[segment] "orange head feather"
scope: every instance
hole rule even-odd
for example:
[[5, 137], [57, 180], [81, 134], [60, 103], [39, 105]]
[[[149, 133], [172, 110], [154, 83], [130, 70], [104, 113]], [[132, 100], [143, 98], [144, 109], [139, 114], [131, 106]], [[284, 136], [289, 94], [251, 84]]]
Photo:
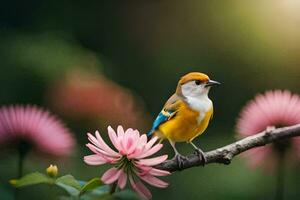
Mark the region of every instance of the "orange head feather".
[[208, 82], [210, 79], [206, 74], [198, 72], [191, 72], [187, 74], [183, 76], [182, 76], [178, 83], [178, 85], [176, 91], [176, 92], [178, 95], [182, 95], [181, 92], [181, 85], [182, 85], [190, 81], [194, 81], [197, 80], [201, 82], [201, 83]]
[[207, 82], [209, 81], [209, 77], [206, 74], [198, 72], [193, 72], [189, 73], [181, 77], [180, 81], [179, 79], [179, 84], [181, 85], [186, 83], [190, 81], [199, 80], [201, 82]]

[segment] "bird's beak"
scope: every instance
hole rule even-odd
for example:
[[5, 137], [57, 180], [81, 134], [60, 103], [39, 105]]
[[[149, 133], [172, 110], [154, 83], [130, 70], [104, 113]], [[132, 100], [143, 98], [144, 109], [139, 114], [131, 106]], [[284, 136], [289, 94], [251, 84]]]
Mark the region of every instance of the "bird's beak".
[[206, 84], [205, 87], [208, 87], [216, 85], [218, 85], [222, 84], [218, 82], [213, 80], [209, 80]]

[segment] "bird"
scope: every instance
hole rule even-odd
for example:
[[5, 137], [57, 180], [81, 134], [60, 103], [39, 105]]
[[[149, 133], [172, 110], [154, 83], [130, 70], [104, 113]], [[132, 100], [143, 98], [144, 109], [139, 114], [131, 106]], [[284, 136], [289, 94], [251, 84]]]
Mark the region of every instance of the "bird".
[[200, 72], [190, 72], [179, 79], [175, 93], [167, 100], [162, 109], [154, 121], [151, 129], [147, 134], [148, 138], [155, 136], [159, 137], [161, 142], [166, 139], [167, 139], [171, 145], [175, 153], [174, 159], [177, 160], [179, 167], [183, 167], [183, 161], [187, 157], [182, 156], [175, 147], [175, 142], [186, 142], [192, 145], [202, 164], [206, 163], [205, 153], [193, 143], [194, 139], [202, 134], [206, 130], [213, 115], [213, 103], [208, 96], [208, 94], [212, 86], [219, 85], [221, 84], [217, 81], [211, 80], [208, 75]]

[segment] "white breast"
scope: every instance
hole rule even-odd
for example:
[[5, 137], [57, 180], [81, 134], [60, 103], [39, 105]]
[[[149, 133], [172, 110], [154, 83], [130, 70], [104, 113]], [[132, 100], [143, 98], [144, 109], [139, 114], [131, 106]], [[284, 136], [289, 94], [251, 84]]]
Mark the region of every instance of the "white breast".
[[200, 95], [202, 96], [194, 97], [187, 97], [187, 103], [189, 104], [190, 108], [199, 112], [199, 115], [197, 120], [200, 124], [204, 118], [206, 114], [212, 107], [212, 102], [208, 97], [207, 95]]

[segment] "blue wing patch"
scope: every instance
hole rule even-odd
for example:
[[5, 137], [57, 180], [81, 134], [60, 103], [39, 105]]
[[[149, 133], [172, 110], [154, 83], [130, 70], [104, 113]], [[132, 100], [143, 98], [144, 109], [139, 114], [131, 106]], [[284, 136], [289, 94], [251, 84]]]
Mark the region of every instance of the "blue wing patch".
[[162, 110], [156, 118], [154, 122], [153, 123], [151, 130], [148, 132], [147, 136], [148, 138], [152, 136], [153, 133], [157, 130], [160, 125], [167, 121], [174, 116], [175, 112], [173, 111], [168, 110], [170, 111], [168, 111]]

